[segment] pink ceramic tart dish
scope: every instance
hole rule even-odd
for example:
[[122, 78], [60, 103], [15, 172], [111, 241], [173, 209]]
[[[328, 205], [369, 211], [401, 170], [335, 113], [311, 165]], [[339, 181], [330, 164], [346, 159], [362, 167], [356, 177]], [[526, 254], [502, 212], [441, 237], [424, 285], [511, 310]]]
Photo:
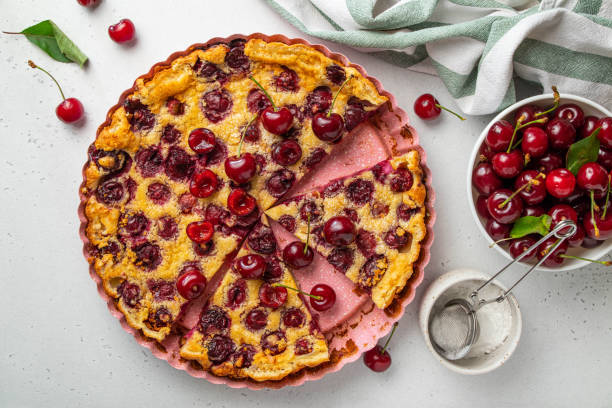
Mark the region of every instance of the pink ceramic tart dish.
[[[314, 313], [327, 340], [330, 353], [328, 362], [293, 373], [277, 381], [258, 381], [241, 378], [220, 377], [202, 369], [199, 365], [180, 357], [179, 350], [184, 343], [184, 336], [197, 322], [205, 301], [211, 296], [227, 269], [228, 263], [236, 253], [250, 225], [244, 220], [245, 228], [228, 234], [229, 239], [237, 241], [211, 270], [204, 272], [208, 281], [203, 295], [191, 302], [163, 303], [172, 296], [179, 297], [161, 280], [147, 283], [150, 292], [148, 300], [157, 306], [156, 313], [144, 320], [146, 328], [127, 322], [125, 309], [129, 304], [119, 305], [115, 297], [110, 296], [94, 266], [90, 265], [90, 274], [98, 286], [98, 291], [113, 315], [119, 319], [123, 328], [134, 336], [140, 344], [150, 349], [156, 357], [166, 360], [173, 367], [187, 371], [190, 375], [235, 388], [278, 388], [288, 385], [300, 385], [307, 381], [319, 379], [328, 373], [338, 371], [347, 363], [358, 359], [361, 353], [372, 347], [403, 314], [406, 305], [412, 301], [415, 289], [423, 279], [423, 270], [429, 260], [429, 252], [433, 239], [433, 225], [435, 218], [433, 203], [435, 199], [425, 153], [419, 146], [416, 131], [409, 125], [406, 113], [397, 107], [394, 97], [383, 89], [379, 81], [368, 76], [363, 68], [350, 63], [344, 56], [332, 53], [322, 45], [312, 45], [301, 39], [291, 39], [278, 35], [253, 34], [249, 36], [237, 35], [226, 38], [214, 38], [206, 43], [193, 45], [188, 50], [171, 55], [167, 61], [154, 65], [150, 72], [137, 80], [135, 87], [123, 93], [118, 104], [110, 109], [106, 122], [98, 129], [98, 135], [112, 123], [113, 115], [118, 109], [128, 107], [135, 88], [169, 66], [178, 58], [185, 57], [196, 49], [205, 50], [217, 45], [256, 40], [268, 43], [276, 42], [288, 45], [301, 44], [312, 48], [343, 67], [349, 67], [368, 80], [387, 101], [362, 123], [325, 152], [330, 155], [319, 161], [314, 172], [302, 172], [284, 197], [299, 195], [326, 184], [329, 180], [352, 175], [379, 162], [413, 150], [418, 153], [423, 174], [422, 181], [427, 191], [425, 220], [426, 230], [418, 260], [413, 265], [413, 273], [405, 286], [386, 309], [377, 309], [369, 298], [353, 290], [355, 286], [342, 274], [338, 272], [316, 255], [314, 263], [305, 269], [291, 272], [300, 289], [307, 291], [316, 283], [327, 283], [335, 288], [338, 298], [335, 306], [326, 312]], [[117, 220], [119, 235], [142, 252], [134, 264], [145, 269], [157, 263], [156, 250], [146, 246], [148, 242], [141, 242], [138, 234], [153, 228], [163, 232], [163, 223], [153, 226], [133, 215], [133, 219]], [[80, 235], [84, 243], [84, 255], [91, 261], [93, 247], [88, 230], [91, 226], [86, 211], [88, 199], [88, 162], [83, 169], [84, 180], [80, 190], [79, 217], [81, 221]], [[281, 248], [294, 238], [275, 223], [270, 222]], [[145, 337], [141, 330], [163, 328], [168, 319], [173, 323], [156, 341], [149, 331]], [[140, 112], [133, 102], [138, 122], [147, 126], [146, 112]], [[264, 211], [275, 200], [264, 196], [260, 204]], [[180, 104], [169, 103], [167, 109], [180, 113]], [[152, 196], [158, 197], [161, 193], [153, 188]], [[124, 157], [114, 157], [115, 161], [124, 162]], [[344, 99], [345, 106], [353, 106]], [[122, 291], [132, 292], [124, 287]]]

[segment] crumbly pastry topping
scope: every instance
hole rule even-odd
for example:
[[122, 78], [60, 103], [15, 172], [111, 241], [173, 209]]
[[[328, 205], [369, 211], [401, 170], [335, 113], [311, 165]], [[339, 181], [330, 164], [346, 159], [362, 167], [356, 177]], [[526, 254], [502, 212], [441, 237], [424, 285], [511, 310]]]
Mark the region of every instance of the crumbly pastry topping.
[[[307, 238], [309, 214], [312, 239], [310, 244], [338, 270], [371, 296], [375, 304], [381, 309], [389, 306], [396, 294], [402, 290], [413, 271], [413, 265], [419, 257], [421, 242], [426, 235], [425, 219], [426, 215], [425, 202], [426, 194], [418, 151], [411, 151], [405, 154], [383, 162], [354, 176], [334, 180], [319, 190], [289, 200], [266, 211], [267, 215], [278, 222], [304, 242]], [[336, 246], [326, 241], [323, 235], [323, 227], [330, 218], [340, 215], [348, 217], [357, 227], [355, 241], [348, 245]]]
[[[177, 289], [177, 282], [189, 272], [198, 271], [209, 283], [225, 262], [234, 257], [250, 231], [257, 232], [261, 212], [269, 208], [329, 153], [333, 145], [316, 137], [311, 126], [312, 115], [329, 110], [332, 98], [346, 78], [352, 77], [340, 91], [332, 110], [344, 118], [345, 133], [353, 130], [387, 100], [370, 81], [353, 68], [343, 66], [307, 45], [289, 45], [255, 39], [250, 41], [236, 40], [202, 49], [195, 47], [166, 63], [155, 66], [151, 73], [138, 79], [119, 107], [110, 112], [107, 123], [100, 128], [95, 142], [90, 148], [82, 193], [85, 198], [86, 234], [89, 240], [88, 259], [128, 323], [148, 337], [160, 341], [169, 335], [189, 300]], [[193, 357], [215, 374], [255, 378], [279, 378], [304, 367], [319, 364], [327, 353], [321, 333], [308, 334], [314, 351], [296, 357], [295, 350], [300, 339], [292, 335], [283, 340], [293, 351], [277, 369], [257, 358], [259, 344], [252, 344], [253, 338], [234, 337], [230, 337], [237, 348], [248, 341], [256, 348], [254, 369], [218, 364], [207, 365], [200, 357]], [[248, 77], [253, 77], [267, 89], [277, 106], [289, 108], [294, 118], [291, 128], [282, 136], [269, 133], [261, 124], [258, 114], [271, 104]], [[256, 175], [247, 184], [238, 186], [225, 175], [224, 162], [227, 157], [236, 155], [242, 133], [245, 139], [240, 151], [254, 155], [257, 166]], [[245, 215], [237, 215], [228, 209], [228, 197], [237, 190], [243, 191], [256, 200], [256, 209]], [[214, 228], [211, 239], [198, 243], [186, 233], [188, 225], [205, 221]], [[216, 186], [211, 195], [196, 197], [192, 184], [210, 170]], [[202, 145], [194, 147], [188, 138], [194, 129], [202, 129], [214, 143], [198, 152]], [[307, 322], [312, 318], [297, 296], [289, 296], [292, 306], [303, 312]], [[289, 159], [277, 153], [279, 143], [287, 140], [295, 141], [288, 150]], [[200, 347], [205, 347], [209, 339], [195, 328], [188, 342], [201, 335]], [[288, 271], [284, 270], [283, 281], [295, 283]], [[248, 293], [260, 283], [248, 281]], [[229, 272], [222, 285], [229, 285], [233, 275]], [[211, 305], [218, 300], [220, 288], [211, 300]], [[291, 329], [295, 336], [307, 334]]]

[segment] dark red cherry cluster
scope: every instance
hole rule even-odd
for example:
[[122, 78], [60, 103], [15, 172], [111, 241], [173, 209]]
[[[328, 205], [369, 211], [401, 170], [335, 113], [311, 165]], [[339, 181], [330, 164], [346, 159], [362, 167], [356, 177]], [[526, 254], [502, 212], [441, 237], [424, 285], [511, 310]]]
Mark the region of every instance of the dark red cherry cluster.
[[[487, 220], [486, 229], [494, 241], [509, 242], [509, 252], [516, 258], [541, 237], [536, 235], [509, 240], [513, 224], [521, 217], [548, 214], [551, 218], [551, 229], [563, 219], [570, 219], [577, 223], [578, 230], [572, 238], [565, 242], [546, 260], [545, 265], [551, 267], [558, 266], [563, 262], [568, 246], [591, 248], [600, 245], [602, 241], [612, 236], [612, 216], [608, 215], [610, 170], [612, 170], [612, 117], [598, 118], [585, 115], [582, 109], [574, 104], [559, 105], [559, 98], [555, 89], [555, 104], [548, 109], [533, 105], [526, 105], [515, 111], [513, 123], [503, 120], [495, 122], [490, 128], [480, 149], [480, 159], [472, 174], [472, 182], [479, 194], [476, 203], [478, 214]], [[596, 161], [580, 163], [575, 176], [569, 169], [571, 159], [568, 152], [573, 144], [592, 135], [596, 129], [600, 147]], [[544, 243], [524, 259], [544, 256], [555, 241]], [[597, 156], [596, 145], [593, 153]]]

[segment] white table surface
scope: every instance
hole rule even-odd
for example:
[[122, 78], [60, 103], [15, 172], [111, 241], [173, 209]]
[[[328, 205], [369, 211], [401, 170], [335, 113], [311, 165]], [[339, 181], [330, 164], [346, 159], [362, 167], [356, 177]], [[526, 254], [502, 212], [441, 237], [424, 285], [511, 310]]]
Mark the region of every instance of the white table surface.
[[[105, 1], [95, 11], [79, 7], [75, 0], [55, 1], [4, 0], [0, 6], [0, 29], [16, 31], [50, 17], [92, 58], [86, 69], [53, 61], [21, 37], [0, 35], [0, 207], [0, 271], [0, 407], [85, 407], [196, 406], [227, 407], [250, 406], [359, 407], [388, 406], [483, 407], [612, 406], [612, 273], [598, 265], [567, 273], [537, 273], [514, 291], [523, 311], [523, 336], [517, 350], [505, 366], [489, 374], [472, 378], [453, 373], [437, 363], [427, 350], [416, 322], [420, 295], [435, 277], [458, 266], [497, 269], [506, 261], [495, 251], [487, 248], [469, 214], [465, 190], [466, 163], [476, 137], [490, 117], [471, 117], [463, 124], [447, 114], [432, 124], [413, 119], [428, 157], [437, 197], [436, 235], [426, 276], [414, 302], [408, 307], [390, 347], [394, 364], [383, 374], [372, 373], [359, 361], [319, 381], [277, 391], [236, 390], [195, 379], [154, 357], [121, 328], [98, 295], [81, 253], [82, 244], [78, 236], [77, 193], [86, 151], [106, 113], [138, 75], [173, 52], [212, 37], [251, 32], [278, 33], [296, 37], [303, 36], [260, 1]], [[342, 53], [363, 66], [397, 96], [399, 105], [410, 111], [416, 96], [431, 91], [443, 102], [455, 107], [438, 78], [407, 71], [342, 46], [327, 43], [328, 48]], [[79, 97], [86, 108], [87, 122], [78, 128], [59, 122], [54, 112], [60, 96], [51, 81], [25, 64], [29, 58], [56, 74], [67, 95]], [[125, 49], [108, 39], [106, 27], [124, 17], [130, 17], [137, 27], [138, 43]]]

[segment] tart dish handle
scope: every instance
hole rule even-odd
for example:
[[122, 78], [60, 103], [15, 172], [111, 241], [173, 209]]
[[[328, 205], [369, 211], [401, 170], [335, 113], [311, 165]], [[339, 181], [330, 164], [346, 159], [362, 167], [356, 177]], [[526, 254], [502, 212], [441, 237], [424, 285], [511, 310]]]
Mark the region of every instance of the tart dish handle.
[[[574, 235], [577, 230], [576, 224], [570, 220], [564, 220], [560, 222], [546, 235], [527, 249], [520, 255], [510, 262], [474, 291], [471, 293], [470, 298], [473, 304], [473, 312], [487, 304], [494, 302], [502, 302], [521, 281], [535, 269], [541, 265], [564, 241]], [[488, 300], [480, 299], [478, 293], [507, 269], [515, 263], [519, 261], [529, 253], [534, 250], [545, 241], [553, 236], [558, 239], [555, 243], [541, 259], [526, 272], [500, 296]]]

